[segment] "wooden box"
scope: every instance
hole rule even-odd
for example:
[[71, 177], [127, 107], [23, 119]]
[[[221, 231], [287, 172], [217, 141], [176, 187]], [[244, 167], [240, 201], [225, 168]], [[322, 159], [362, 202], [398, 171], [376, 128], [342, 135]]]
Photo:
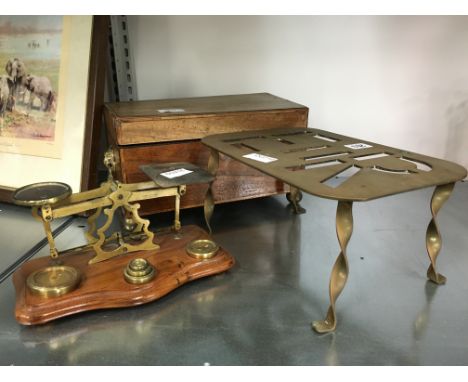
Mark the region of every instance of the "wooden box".
[[[127, 183], [146, 181], [147, 177], [138, 167], [143, 164], [173, 162], [189, 162], [206, 169], [210, 150], [199, 142], [202, 137], [213, 134], [278, 127], [307, 127], [308, 117], [308, 107], [265, 93], [251, 94], [128, 102], [106, 104], [104, 110], [109, 142], [118, 154], [117, 179]], [[219, 203], [272, 195], [285, 192], [285, 186], [278, 181], [227, 157], [221, 156], [219, 169], [213, 187], [215, 202]], [[207, 185], [190, 185], [181, 201], [181, 208], [202, 206]], [[169, 197], [143, 202], [140, 212], [144, 215], [173, 209], [173, 201]]]

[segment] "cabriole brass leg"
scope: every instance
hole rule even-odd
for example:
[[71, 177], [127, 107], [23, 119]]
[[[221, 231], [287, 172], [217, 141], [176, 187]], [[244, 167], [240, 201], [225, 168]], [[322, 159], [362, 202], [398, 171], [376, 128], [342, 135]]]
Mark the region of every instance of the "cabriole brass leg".
[[[205, 221], [211, 236], [212, 230], [210, 225], [210, 221], [213, 214], [214, 208], [214, 197], [212, 187], [214, 180], [209, 184], [209, 186], [205, 196], [204, 205], [204, 209]], [[213, 149], [210, 149], [211, 154], [208, 163], [208, 172], [215, 177], [219, 166], [219, 152]]]
[[293, 207], [296, 214], [302, 214], [306, 212], [306, 211], [299, 203], [302, 199], [302, 194], [300, 190], [292, 186], [290, 186], [290, 192], [285, 195], [287, 199]]
[[312, 326], [314, 330], [320, 333], [324, 333], [334, 331], [336, 327], [336, 322], [335, 303], [346, 283], [349, 271], [348, 267], [348, 263], [346, 255], [346, 248], [352, 233], [353, 227], [352, 206], [352, 202], [348, 201], [338, 201], [336, 220], [336, 230], [339, 243], [341, 250], [339, 255], [333, 267], [330, 279], [329, 288], [330, 305], [325, 320], [315, 321], [313, 322]]
[[441, 237], [435, 220], [437, 214], [443, 205], [450, 196], [454, 187], [454, 183], [449, 183], [449, 184], [437, 186], [434, 191], [431, 201], [431, 208], [432, 218], [428, 226], [426, 234], [426, 247], [431, 263], [428, 269], [427, 274], [428, 278], [433, 282], [440, 285], [446, 283], [446, 277], [436, 272], [436, 260], [441, 248]]

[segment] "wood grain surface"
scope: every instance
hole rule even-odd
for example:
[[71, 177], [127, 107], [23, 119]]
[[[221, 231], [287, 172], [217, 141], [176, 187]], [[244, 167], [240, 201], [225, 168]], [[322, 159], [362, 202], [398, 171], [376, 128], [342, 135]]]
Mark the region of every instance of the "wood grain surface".
[[307, 123], [308, 109], [304, 106], [267, 93], [186, 98], [112, 103], [106, 104], [106, 117], [117, 145], [124, 145], [198, 139], [210, 134], [231, 132], [266, 127], [280, 127], [287, 126], [304, 127]]
[[[192, 240], [209, 237], [205, 231], [196, 226], [186, 226], [181, 229], [179, 239], [175, 240], [173, 231], [156, 233], [154, 242], [160, 245], [160, 249], [155, 251], [143, 251], [121, 256], [96, 264], [88, 265], [88, 261], [95, 255], [91, 252], [83, 253], [67, 254], [60, 256], [63, 264], [75, 267], [82, 272], [82, 280], [77, 289], [63, 296], [52, 298], [45, 298], [31, 294], [26, 286], [26, 280], [29, 274], [38, 269], [50, 265], [50, 257], [43, 257], [29, 261], [13, 274], [13, 281], [16, 292], [16, 302], [15, 315], [18, 322], [25, 325], [42, 324], [63, 317], [90, 310], [134, 306], [154, 301], [186, 283], [199, 278], [212, 275], [226, 271], [234, 265], [234, 259], [228, 252], [221, 248], [213, 258], [206, 260], [197, 260], [186, 254], [185, 247]], [[123, 276], [123, 272], [129, 261], [135, 258], [144, 258], [156, 268], [157, 273], [155, 279], [143, 285], [135, 285], [127, 283]]]
[[[118, 102], [108, 104], [109, 109], [118, 116], [135, 117], [147, 117], [151, 118], [192, 115], [201, 115], [221, 113], [275, 110], [297, 108], [304, 108], [304, 106], [280, 97], [267, 93], [252, 93], [250, 94], [222, 95], [201, 97], [177, 98], [171, 98], [167, 99]], [[172, 109], [169, 114], [168, 109]]]
[[268, 111], [216, 114], [212, 114], [157, 118], [117, 118], [114, 126], [116, 133], [116, 140], [119, 145], [129, 145], [146, 143], [179, 141], [196, 139], [200, 139], [208, 135], [223, 133], [230, 133], [242, 130], [257, 129], [264, 126], [273, 127], [282, 127], [286, 126], [297, 127], [303, 127], [306, 122], [307, 116], [303, 109], [287, 109], [280, 111], [273, 110]]

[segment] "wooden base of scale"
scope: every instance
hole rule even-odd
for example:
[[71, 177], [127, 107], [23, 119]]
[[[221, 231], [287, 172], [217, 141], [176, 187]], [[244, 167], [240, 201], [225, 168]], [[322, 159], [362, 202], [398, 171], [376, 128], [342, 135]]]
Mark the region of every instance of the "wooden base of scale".
[[[199, 278], [212, 275], [226, 271], [234, 265], [234, 258], [227, 252], [220, 247], [216, 255], [208, 259], [198, 259], [189, 255], [186, 250], [187, 244], [198, 239], [209, 239], [209, 235], [203, 230], [196, 226], [182, 227], [177, 235], [173, 230], [156, 234], [154, 242], [161, 247], [156, 250], [141, 251], [119, 256], [109, 260], [90, 265], [87, 263], [94, 255], [92, 251], [59, 255], [62, 265], [74, 267], [81, 273], [80, 283], [75, 290], [58, 297], [45, 297], [32, 293], [27, 284], [27, 278], [32, 272], [51, 265], [51, 257], [44, 257], [28, 261], [13, 274], [13, 281], [16, 291], [16, 304], [15, 313], [17, 321], [25, 325], [32, 325], [45, 323], [63, 317], [86, 311], [109, 308], [128, 307], [147, 303], [158, 299], [186, 283]], [[147, 260], [155, 269], [156, 276], [150, 281], [143, 284], [132, 284], [125, 280], [124, 272], [131, 259], [141, 258]]]

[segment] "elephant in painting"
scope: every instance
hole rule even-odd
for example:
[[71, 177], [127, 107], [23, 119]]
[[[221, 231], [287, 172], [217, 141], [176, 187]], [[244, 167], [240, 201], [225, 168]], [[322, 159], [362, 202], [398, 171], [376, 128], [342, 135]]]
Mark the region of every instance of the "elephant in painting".
[[41, 101], [40, 110], [45, 111], [51, 111], [55, 104], [55, 95], [49, 78], [45, 77], [41, 77], [30, 75], [26, 77], [25, 85], [26, 89], [30, 91], [29, 104], [29, 108], [32, 108], [34, 100], [38, 97]]
[[5, 69], [8, 75], [12, 80], [14, 85], [12, 95], [15, 99], [24, 103], [25, 91], [26, 71], [26, 67], [23, 61], [17, 58], [8, 60]]
[[0, 76], [0, 118], [3, 118], [6, 110], [12, 111], [14, 106], [14, 99], [12, 95], [12, 90], [14, 85], [12, 79], [7, 76]]

